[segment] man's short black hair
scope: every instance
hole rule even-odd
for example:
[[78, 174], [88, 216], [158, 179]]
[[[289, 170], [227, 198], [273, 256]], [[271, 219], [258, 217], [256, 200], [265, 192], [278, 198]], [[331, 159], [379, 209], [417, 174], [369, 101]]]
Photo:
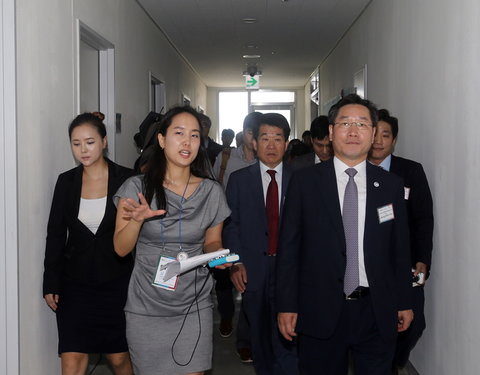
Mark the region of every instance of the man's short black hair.
[[339, 112], [340, 108], [347, 105], [354, 104], [361, 105], [367, 108], [369, 111], [373, 127], [376, 127], [378, 120], [378, 113], [376, 105], [370, 101], [366, 99], [361, 98], [358, 94], [349, 94], [341, 99], [329, 109], [328, 118], [330, 124], [334, 125]]
[[283, 130], [283, 134], [286, 142], [288, 140], [290, 133], [290, 128], [289, 124], [287, 120], [283, 115], [276, 113], [265, 113], [267, 114], [262, 114], [259, 120], [259, 125], [253, 129], [253, 135], [255, 139], [258, 139], [259, 133], [259, 129], [261, 125], [268, 125], [272, 126], [277, 127]]
[[388, 110], [386, 109], [381, 109], [379, 110], [378, 111], [378, 121], [383, 121], [387, 123], [391, 126], [391, 128], [393, 139], [396, 139], [398, 134], [399, 129], [398, 124], [398, 119], [395, 117], [391, 116]]
[[312, 139], [316, 139], [323, 140], [324, 138], [329, 136], [329, 121], [327, 116], [323, 115], [321, 115], [314, 119], [311, 124], [310, 130], [312, 135]]
[[235, 136], [235, 132], [231, 129], [223, 129], [221, 135], [224, 136], [229, 136], [233, 139]]
[[249, 129], [253, 131], [253, 129], [258, 128], [260, 119], [262, 115], [262, 113], [258, 112], [250, 112], [245, 118], [243, 124], [243, 130]]
[[210, 118], [206, 115], [201, 113], [198, 114], [200, 118], [200, 123], [201, 127], [206, 127], [211, 128], [212, 123]]

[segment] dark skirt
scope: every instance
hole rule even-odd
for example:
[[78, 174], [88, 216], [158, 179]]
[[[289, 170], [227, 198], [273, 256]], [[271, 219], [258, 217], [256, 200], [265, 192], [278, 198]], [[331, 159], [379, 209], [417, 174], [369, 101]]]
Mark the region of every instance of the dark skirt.
[[129, 351], [126, 339], [126, 327], [124, 309], [127, 296], [128, 285], [130, 276], [128, 275], [104, 284], [92, 286], [70, 282], [65, 282], [60, 293], [58, 308], [56, 314], [59, 339], [59, 345], [58, 350], [59, 354], [66, 352], [95, 353], [119, 353]]

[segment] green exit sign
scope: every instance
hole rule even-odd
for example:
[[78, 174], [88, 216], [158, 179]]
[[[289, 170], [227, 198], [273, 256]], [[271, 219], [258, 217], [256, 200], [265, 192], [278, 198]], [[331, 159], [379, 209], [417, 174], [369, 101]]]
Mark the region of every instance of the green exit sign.
[[259, 89], [260, 87], [259, 83], [260, 79], [260, 76], [258, 75], [253, 76], [247, 75], [249, 76], [245, 76], [246, 84], [246, 89], [252, 90]]

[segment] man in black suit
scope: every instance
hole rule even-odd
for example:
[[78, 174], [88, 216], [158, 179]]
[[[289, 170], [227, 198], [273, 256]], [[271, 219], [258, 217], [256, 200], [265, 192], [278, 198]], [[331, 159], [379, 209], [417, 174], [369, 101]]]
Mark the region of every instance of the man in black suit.
[[331, 142], [329, 138], [329, 122], [327, 116], [319, 116], [312, 121], [310, 130], [312, 139], [312, 144], [313, 152], [303, 155], [297, 157], [292, 160], [291, 165], [293, 170], [297, 170], [309, 166], [328, 160], [333, 156]]
[[281, 216], [284, 197], [290, 176], [289, 168], [282, 161], [288, 142], [290, 127], [284, 116], [274, 113], [262, 114], [258, 126], [253, 129], [254, 145], [259, 162], [231, 174], [226, 191], [228, 204], [232, 211], [230, 219], [226, 223], [223, 234], [224, 246], [240, 254], [240, 262], [231, 268], [231, 279], [237, 290], [243, 294], [243, 306], [250, 328], [251, 346], [255, 370], [258, 375], [297, 375], [297, 359], [294, 345], [280, 337], [276, 323], [276, 314], [274, 308], [274, 274], [278, 237], [279, 221]]
[[377, 115], [375, 105], [353, 94], [342, 99], [329, 110], [330, 132], [335, 158], [296, 172], [292, 178], [286, 195], [277, 257], [276, 292], [279, 329], [285, 338], [291, 340], [297, 335], [300, 374], [348, 374], [348, 353], [352, 353], [355, 375], [384, 375], [390, 373], [397, 332], [407, 330], [413, 318], [410, 298], [411, 282], [407, 214], [405, 206], [403, 184], [400, 178], [368, 163], [366, 159], [374, 138]]
[[201, 121], [200, 125], [201, 125], [202, 136], [204, 140], [207, 153], [209, 159], [212, 167], [214, 165], [216, 158], [219, 153], [223, 151], [223, 146], [217, 143], [211, 138], [209, 136], [209, 132], [212, 124], [210, 118], [204, 114], [200, 114]]
[[[386, 109], [381, 109], [379, 113], [379, 120], [375, 139], [369, 154], [369, 161], [374, 164], [403, 178], [404, 182], [404, 198], [407, 206], [410, 236], [410, 245], [413, 276], [418, 276], [420, 281], [428, 276], [430, 269], [433, 244], [433, 230], [434, 226], [433, 209], [433, 201], [428, 182], [422, 165], [414, 161], [392, 155], [396, 143], [398, 132], [398, 119], [390, 115]], [[411, 351], [421, 336], [426, 326], [424, 312], [424, 283], [415, 283], [412, 292], [413, 309], [415, 318], [408, 330], [399, 334], [393, 366], [395, 371], [399, 368], [403, 368], [407, 362]]]

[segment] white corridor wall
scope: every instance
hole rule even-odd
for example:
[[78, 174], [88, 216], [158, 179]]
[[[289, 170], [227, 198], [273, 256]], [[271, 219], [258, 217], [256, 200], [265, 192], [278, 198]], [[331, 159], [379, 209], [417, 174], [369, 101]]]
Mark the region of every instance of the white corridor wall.
[[479, 150], [480, 126], [476, 123], [480, 99], [480, 3], [476, 0], [374, 0], [320, 67], [321, 92], [323, 102], [339, 94], [341, 89], [352, 87], [353, 74], [366, 63], [368, 67], [368, 97], [382, 107], [388, 108], [394, 116], [398, 116], [400, 129], [397, 154], [420, 162], [424, 165], [434, 198], [435, 229], [432, 274], [426, 288], [427, 330], [414, 351], [411, 360], [422, 375], [449, 375], [453, 374], [472, 375], [478, 373], [478, 351], [480, 347], [480, 322], [478, 318], [480, 286], [479, 216], [480, 208], [480, 154]]
[[42, 279], [46, 226], [55, 182], [58, 174], [74, 166], [68, 140], [67, 129], [68, 124], [76, 114], [78, 85], [76, 68], [77, 54], [77, 19], [111, 42], [115, 48], [115, 111], [122, 114], [122, 132], [115, 136], [116, 161], [131, 167], [137, 155], [133, 142], [133, 135], [149, 110], [149, 71], [166, 83], [167, 107], [178, 103], [182, 92], [191, 97], [193, 106], [200, 105], [206, 108], [206, 87], [198, 76], [169, 43], [160, 30], [134, 0], [16, 0], [18, 139], [18, 154], [19, 300], [20, 374], [48, 375], [60, 373], [60, 364], [57, 355], [57, 337], [55, 317], [42, 300]]

